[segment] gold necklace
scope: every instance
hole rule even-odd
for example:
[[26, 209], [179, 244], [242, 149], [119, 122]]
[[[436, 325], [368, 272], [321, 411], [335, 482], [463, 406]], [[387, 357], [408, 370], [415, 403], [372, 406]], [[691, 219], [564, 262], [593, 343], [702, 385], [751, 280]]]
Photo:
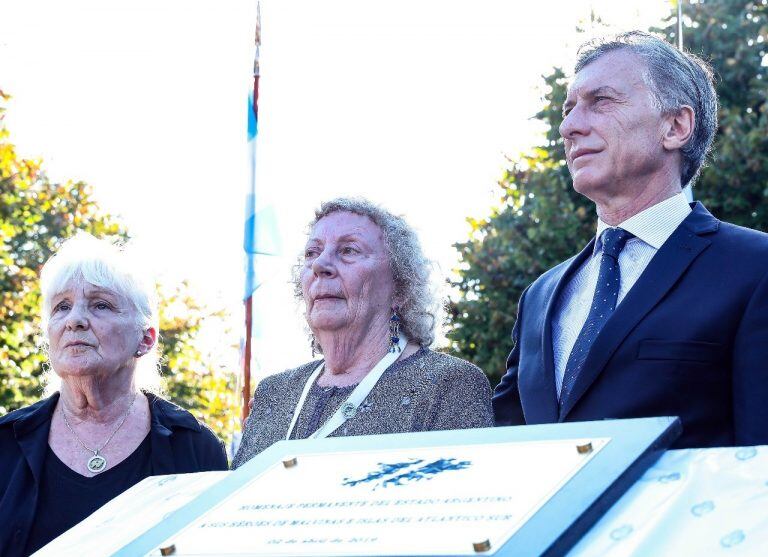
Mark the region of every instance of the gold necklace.
[[78, 436], [69, 422], [64, 411], [64, 404], [61, 405], [61, 411], [64, 422], [71, 433], [84, 449], [93, 454], [87, 461], [87, 467], [89, 471], [95, 474], [103, 472], [107, 466], [107, 460], [101, 453], [125, 422], [136, 400], [137, 393], [134, 393], [131, 403], [117, 426], [104, 444], [100, 448], [92, 449], [86, 445]]

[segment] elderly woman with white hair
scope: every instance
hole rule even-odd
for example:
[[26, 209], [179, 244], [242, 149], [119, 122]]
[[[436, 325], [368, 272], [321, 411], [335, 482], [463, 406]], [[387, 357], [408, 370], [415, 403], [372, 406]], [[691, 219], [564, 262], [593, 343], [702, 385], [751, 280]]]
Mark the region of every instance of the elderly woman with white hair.
[[338, 199], [322, 204], [310, 226], [304, 257], [296, 275], [296, 291], [303, 298], [313, 346], [324, 358], [263, 379], [256, 390], [240, 447], [232, 463], [235, 468], [279, 440], [486, 427], [493, 426], [489, 383], [483, 371], [469, 362], [428, 349], [434, 340], [434, 303], [429, 284], [430, 265], [423, 255], [416, 233], [403, 219], [366, 200]]
[[159, 381], [156, 352], [158, 317], [153, 288], [136, 273], [137, 265], [115, 246], [84, 234], [67, 241], [45, 265], [41, 276], [43, 333], [46, 340], [50, 366], [47, 391], [55, 391], [49, 397], [0, 418], [0, 556], [29, 555], [92, 513], [105, 503], [149, 475], [154, 475], [227, 469], [227, 460], [221, 441], [188, 412], [155, 395]]

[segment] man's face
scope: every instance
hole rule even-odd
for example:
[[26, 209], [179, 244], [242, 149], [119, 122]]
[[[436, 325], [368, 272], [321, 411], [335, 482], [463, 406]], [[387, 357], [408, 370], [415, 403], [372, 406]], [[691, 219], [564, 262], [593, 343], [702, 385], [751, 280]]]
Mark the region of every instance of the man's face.
[[575, 190], [599, 204], [620, 196], [635, 196], [652, 182], [651, 178], [659, 174], [669, 158], [662, 145], [665, 123], [659, 110], [653, 103], [653, 96], [642, 76], [647, 68], [641, 59], [629, 51], [619, 50], [602, 56], [579, 71], [569, 89], [564, 108], [564, 119], [558, 130], [564, 139], [567, 164], [572, 177]]

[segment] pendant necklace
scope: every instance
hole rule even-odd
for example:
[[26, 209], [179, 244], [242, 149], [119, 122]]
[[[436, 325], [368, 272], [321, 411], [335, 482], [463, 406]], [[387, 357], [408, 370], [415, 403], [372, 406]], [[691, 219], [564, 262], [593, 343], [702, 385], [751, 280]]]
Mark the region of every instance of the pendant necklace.
[[98, 474], [104, 471], [107, 466], [107, 460], [101, 453], [106, 447], [120, 429], [126, 420], [135, 402], [137, 394], [135, 392], [132, 401], [119, 423], [107, 440], [100, 448], [94, 449], [89, 448], [78, 436], [68, 421], [62, 403], [61, 410], [62, 415], [65, 424], [75, 438], [86, 451], [94, 454], [87, 461], [87, 469], [94, 474]]

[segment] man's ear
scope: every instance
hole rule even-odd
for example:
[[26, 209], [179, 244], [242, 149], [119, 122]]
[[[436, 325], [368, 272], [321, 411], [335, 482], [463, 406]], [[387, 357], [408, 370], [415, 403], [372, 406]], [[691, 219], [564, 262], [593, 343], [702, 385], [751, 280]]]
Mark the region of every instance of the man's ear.
[[667, 126], [666, 131], [662, 139], [662, 145], [667, 150], [678, 150], [688, 143], [693, 133], [695, 125], [695, 115], [693, 109], [687, 105], [683, 105], [677, 112], [666, 117]]

